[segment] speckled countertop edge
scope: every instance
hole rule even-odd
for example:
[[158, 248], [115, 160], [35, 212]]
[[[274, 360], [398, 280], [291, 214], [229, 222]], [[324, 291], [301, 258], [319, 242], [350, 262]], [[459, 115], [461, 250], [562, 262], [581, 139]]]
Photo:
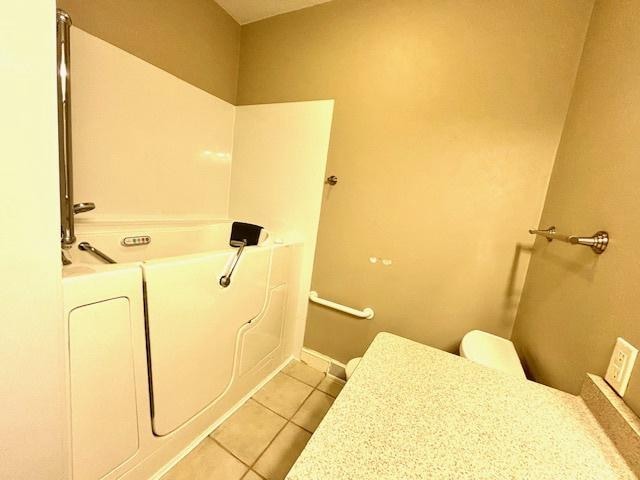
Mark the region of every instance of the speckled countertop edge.
[[591, 479], [595, 480], [636, 478], [583, 401], [578, 397], [478, 365], [460, 357], [387, 333], [377, 335], [362, 361], [288, 475], [288, 480], [445, 479]]
[[601, 377], [589, 373], [581, 389], [580, 397], [589, 409], [591, 413], [615, 445], [631, 469], [636, 475], [640, 474], [640, 420], [637, 416]]

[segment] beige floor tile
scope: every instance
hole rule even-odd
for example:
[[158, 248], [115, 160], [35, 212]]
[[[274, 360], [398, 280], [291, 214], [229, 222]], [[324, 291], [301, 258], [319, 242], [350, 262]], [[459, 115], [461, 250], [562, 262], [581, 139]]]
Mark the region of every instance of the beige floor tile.
[[223, 446], [241, 460], [248, 465], [252, 465], [285, 424], [286, 420], [260, 404], [250, 399], [231, 417], [222, 424], [211, 436]]
[[333, 403], [334, 399], [325, 393], [315, 390], [304, 403], [292, 418], [292, 422], [293, 422], [311, 432], [314, 432], [317, 427], [320, 423]]
[[292, 360], [283, 370], [284, 373], [297, 379], [313, 387], [316, 387], [324, 377], [324, 373], [317, 370], [304, 363], [297, 360]]
[[251, 470], [241, 479], [244, 480], [262, 480], [264, 479], [252, 470]]
[[314, 388], [279, 372], [276, 376], [254, 395], [254, 399], [285, 418], [290, 419]]
[[319, 384], [316, 388], [330, 395], [334, 398], [338, 396], [344, 386], [344, 383], [330, 376], [326, 376]]
[[286, 475], [304, 448], [312, 434], [289, 422], [263, 454], [253, 468], [257, 472], [268, 480], [279, 480], [284, 479]]
[[162, 478], [162, 480], [240, 480], [248, 468], [214, 441], [208, 437]]

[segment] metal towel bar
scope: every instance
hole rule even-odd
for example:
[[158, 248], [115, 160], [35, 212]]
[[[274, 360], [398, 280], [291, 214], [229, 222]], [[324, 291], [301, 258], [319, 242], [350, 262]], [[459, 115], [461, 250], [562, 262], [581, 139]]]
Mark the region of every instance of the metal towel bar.
[[529, 230], [529, 233], [545, 237], [549, 242], [557, 240], [571, 244], [589, 246], [597, 254], [602, 254], [607, 249], [609, 242], [609, 234], [605, 231], [599, 231], [590, 237], [583, 237], [566, 235], [557, 233], [555, 227], [552, 226], [545, 230]]
[[309, 300], [313, 302], [360, 318], [371, 319], [374, 317], [374, 310], [368, 307], [363, 309], [364, 310], [359, 310], [336, 303], [319, 297], [317, 291], [311, 291], [309, 294]]

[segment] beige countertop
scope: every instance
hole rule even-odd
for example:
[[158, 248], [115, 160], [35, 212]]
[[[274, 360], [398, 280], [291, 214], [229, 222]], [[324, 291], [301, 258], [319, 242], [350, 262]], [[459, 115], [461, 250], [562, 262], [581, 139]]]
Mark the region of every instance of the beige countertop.
[[636, 478], [581, 398], [481, 366], [460, 357], [387, 333], [381, 333], [375, 339], [358, 367], [287, 476], [288, 480], [445, 479], [592, 479], [596, 480]]

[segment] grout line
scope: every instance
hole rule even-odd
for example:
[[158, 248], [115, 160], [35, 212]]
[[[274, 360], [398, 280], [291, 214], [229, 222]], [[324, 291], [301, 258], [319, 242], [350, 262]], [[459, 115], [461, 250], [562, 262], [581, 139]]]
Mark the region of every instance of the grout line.
[[276, 376], [294, 357], [288, 356], [283, 363], [278, 366], [254, 387], [251, 389], [235, 403], [222, 415], [215, 420], [204, 432], [199, 435], [188, 445], [174, 457], [151, 476], [149, 480], [159, 480], [166, 475], [192, 451], [224, 423], [251, 398], [254, 394], [260, 390]]
[[[290, 423], [310, 434], [313, 435], [313, 432], [302, 426], [292, 421], [293, 417], [298, 413], [313, 393], [315, 391], [321, 392], [335, 400], [335, 397], [317, 388], [322, 381], [321, 379], [315, 387], [310, 385], [297, 378], [282, 371], [279, 371], [283, 374], [303, 384], [312, 388], [312, 389], [307, 395], [289, 419], [287, 418], [262, 403], [253, 397], [248, 398], [242, 405], [243, 407], [248, 401], [252, 400], [262, 407], [275, 414], [281, 418], [286, 420], [282, 427], [280, 428], [258, 456], [254, 462], [249, 465], [214, 438], [208, 436], [211, 440], [236, 459], [249, 468], [249, 470], [243, 474], [243, 478], [249, 471], [252, 471], [261, 478], [264, 477], [252, 468], [258, 463], [258, 462], [280, 434]], [[325, 377], [329, 374], [324, 373]]]
[[[282, 426], [252, 464], [248, 464], [227, 448], [216, 439], [209, 436], [207, 438], [213, 441], [217, 444], [224, 450], [250, 469], [253, 470], [253, 467], [271, 445], [275, 439], [284, 429], [289, 423], [291, 423], [311, 434], [314, 433], [284, 417], [279, 413], [273, 410], [252, 397], [243, 404], [243, 406], [250, 400], [252, 400], [260, 406], [273, 413], [286, 421]], [[316, 390], [314, 387], [311, 392], [307, 395], [301, 404], [292, 415], [291, 418], [299, 411], [311, 395]]]
[[[318, 392], [327, 396], [332, 399], [331, 406], [335, 402], [336, 398], [325, 392], [317, 388], [315, 388], [309, 395], [305, 401], [298, 410], [300, 410], [304, 404], [313, 393], [317, 391]], [[312, 431], [301, 425], [296, 424], [298, 423], [293, 422], [293, 416], [291, 422], [292, 423], [297, 426], [306, 431], [312, 435], [316, 432], [314, 431], [316, 430]], [[322, 418], [323, 420], [324, 418], [328, 412], [327, 412], [326, 411]]]
[[[320, 372], [324, 374], [324, 378], [319, 381], [317, 385], [313, 386], [283, 371], [278, 372], [300, 382], [317, 390], [328, 395], [335, 399], [336, 399], [338, 395], [334, 396], [328, 392], [321, 390], [318, 388], [322, 381], [328, 378], [332, 381], [334, 381], [342, 385], [343, 388], [346, 384], [346, 381], [327, 372]], [[312, 368], [314, 367], [309, 367]]]
[[[277, 415], [281, 418], [287, 421], [289, 420], [288, 418], [283, 416], [282, 414], [277, 412], [266, 405], [265, 405], [256, 399], [252, 397], [251, 400], [252, 400], [261, 406], [273, 413]], [[305, 396], [305, 400], [306, 402], [306, 398]]]
[[[290, 419], [286, 419], [287, 421], [283, 426], [276, 434], [256, 459], [250, 467], [251, 471], [258, 462], [273, 443], [279, 435], [286, 427], [290, 423], [303, 430], [308, 433], [313, 434], [314, 433], [309, 431], [291, 421], [291, 420], [298, 412], [317, 388], [312, 388], [312, 389], [300, 405], [292, 415]], [[261, 402], [256, 402], [258, 403], [271, 411], [273, 411], [265, 406]]]
[[[324, 379], [324, 378], [320, 380], [316, 386], [314, 386], [303, 381], [285, 372], [282, 371], [278, 373], [281, 373], [289, 377], [302, 383], [315, 389]], [[328, 376], [328, 374], [327, 373], [323, 373], [323, 375]]]
[[246, 466], [248, 467], [250, 466], [227, 448], [221, 443], [214, 438], [211, 438], [210, 436], [206, 438], [208, 438], [215, 443], [225, 451]]
[[[208, 435], [203, 441], [207, 439], [211, 440], [221, 448], [248, 468], [248, 470], [243, 474], [243, 478], [250, 470], [263, 479], [265, 478], [255, 470], [254, 467], [273, 443], [282, 431], [286, 428], [288, 424], [292, 424], [313, 436], [314, 433], [306, 428], [292, 421], [293, 418], [302, 408], [307, 401], [315, 391], [325, 394], [334, 400], [336, 398], [316, 387], [312, 387], [312, 389], [289, 419], [260, 402], [252, 397], [248, 398], [241, 406], [240, 408], [251, 400], [267, 410], [275, 414], [286, 421], [281, 428], [280, 428], [258, 456], [251, 464], [248, 464], [241, 459], [216, 439]], [[289, 375], [286, 375], [308, 386], [311, 386]], [[223, 422], [218, 428], [224, 424]]]
[[332, 373], [326, 373], [326, 376], [330, 378], [330, 379], [339, 383], [343, 385], [343, 386], [346, 385], [346, 380], [331, 374]]
[[258, 456], [254, 462], [249, 466], [250, 470], [254, 470], [254, 467], [264, 454], [269, 448], [273, 443], [274, 441], [289, 423], [288, 419], [285, 423], [268, 443], [264, 449]]
[[286, 419], [287, 421], [283, 426], [276, 434], [271, 441], [270, 441], [262, 452], [250, 467], [251, 469], [255, 465], [268, 449], [281, 432], [284, 430], [289, 423], [292, 423], [300, 428], [297, 424], [293, 423], [291, 420], [298, 412], [302, 407], [311, 395], [315, 389], [312, 389], [309, 393], [304, 399], [303, 401], [293, 414], [292, 414], [290, 419]]
[[313, 432], [306, 428], [292, 421], [290, 422], [294, 425], [295, 425], [305, 431], [313, 435], [314, 432]]

